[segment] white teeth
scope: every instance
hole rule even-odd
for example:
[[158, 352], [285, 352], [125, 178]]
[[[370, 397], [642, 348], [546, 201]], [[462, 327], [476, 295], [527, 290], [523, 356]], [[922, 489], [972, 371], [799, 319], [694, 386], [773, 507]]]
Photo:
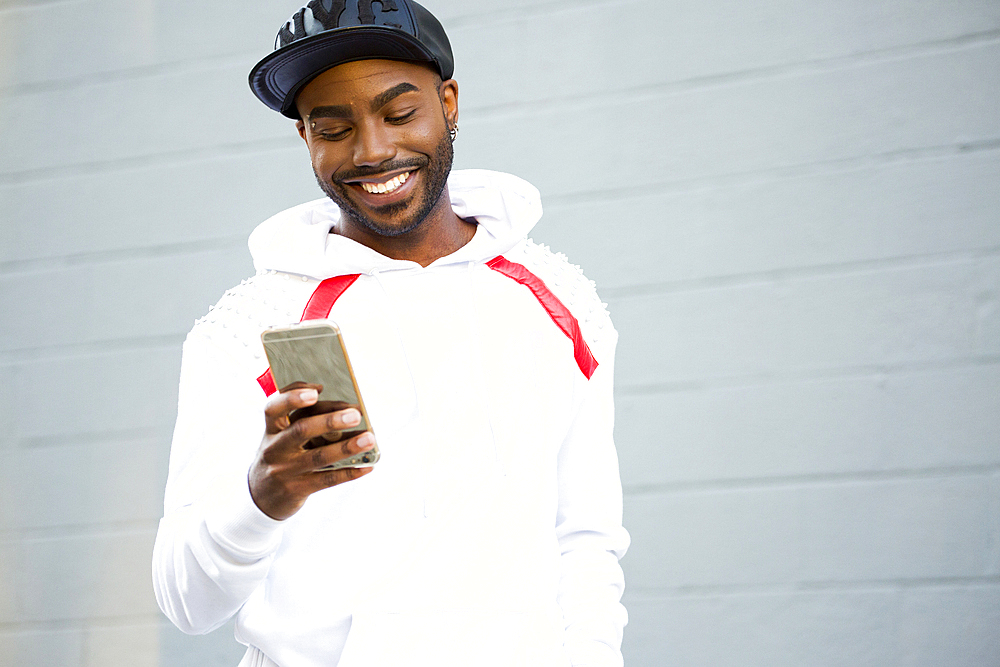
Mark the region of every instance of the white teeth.
[[379, 194], [392, 192], [406, 182], [411, 172], [406, 172], [395, 177], [384, 183], [374, 183], [362, 182], [361, 185], [367, 192], [374, 194]]

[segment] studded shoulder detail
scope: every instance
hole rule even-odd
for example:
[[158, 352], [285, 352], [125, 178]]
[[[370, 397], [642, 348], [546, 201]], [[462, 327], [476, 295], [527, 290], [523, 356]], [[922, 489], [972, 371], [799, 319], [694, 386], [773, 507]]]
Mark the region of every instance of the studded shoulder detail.
[[584, 337], [592, 347], [600, 347], [614, 340], [616, 334], [607, 310], [607, 304], [602, 302], [596, 291], [596, 284], [585, 276], [579, 266], [570, 264], [567, 257], [561, 253], [555, 253], [547, 246], [525, 239], [503, 255], [511, 261], [522, 264], [541, 279], [546, 285], [573, 314], [577, 319]]
[[263, 270], [231, 289], [226, 291], [216, 304], [209, 307], [209, 312], [197, 321], [192, 331], [209, 338], [237, 359], [253, 368], [259, 365], [263, 370], [267, 365], [259, 335], [266, 329], [278, 326], [286, 326], [299, 321], [304, 305], [318, 284], [317, 280], [303, 276], [268, 270]]

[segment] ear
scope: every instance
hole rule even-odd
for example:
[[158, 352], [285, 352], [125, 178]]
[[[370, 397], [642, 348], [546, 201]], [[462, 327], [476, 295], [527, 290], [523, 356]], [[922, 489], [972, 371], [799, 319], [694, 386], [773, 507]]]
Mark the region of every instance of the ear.
[[296, 128], [300, 136], [308, 145], [308, 141], [306, 135], [304, 122], [300, 119], [295, 121]]
[[449, 128], [455, 127], [458, 120], [458, 83], [453, 79], [449, 79], [442, 82], [439, 91], [439, 96]]

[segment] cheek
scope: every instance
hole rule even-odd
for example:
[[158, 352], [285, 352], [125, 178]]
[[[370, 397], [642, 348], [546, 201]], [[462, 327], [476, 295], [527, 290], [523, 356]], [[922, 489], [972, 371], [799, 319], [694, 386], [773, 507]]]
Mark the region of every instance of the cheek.
[[328, 178], [336, 170], [337, 160], [330, 150], [321, 144], [319, 144], [310, 151], [310, 155], [313, 168], [315, 172]]
[[434, 122], [429, 124], [428, 125], [425, 131], [425, 141], [436, 145], [447, 132], [447, 126], [443, 117], [436, 117]]
[[428, 153], [428, 149], [431, 149], [431, 153], [441, 139], [446, 129], [443, 117], [426, 118], [422, 123], [410, 125], [406, 129], [406, 135], [402, 140], [415, 147], [419, 146], [419, 152], [424, 153]]

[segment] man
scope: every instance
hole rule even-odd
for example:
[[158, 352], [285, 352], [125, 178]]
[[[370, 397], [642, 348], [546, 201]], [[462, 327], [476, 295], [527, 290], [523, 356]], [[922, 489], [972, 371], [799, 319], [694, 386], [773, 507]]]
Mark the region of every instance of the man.
[[[409, 0], [312, 1], [281, 28], [276, 50], [254, 67], [250, 85], [263, 103], [295, 120], [325, 198], [280, 213], [258, 227], [249, 239], [257, 274], [226, 294], [192, 330], [184, 346], [178, 413], [162, 519], [154, 552], [153, 583], [160, 608], [186, 633], [208, 633], [236, 614], [237, 639], [249, 647], [241, 665], [294, 667], [433, 665], [440, 667], [618, 665], [625, 610], [619, 603], [624, 583], [618, 561], [629, 543], [621, 522], [621, 491], [612, 434], [612, 371], [616, 334], [591, 284], [563, 259], [525, 238], [542, 213], [536, 189], [513, 176], [483, 171], [450, 171], [458, 113], [451, 49], [442, 27], [426, 9]], [[316, 404], [316, 387], [302, 385], [276, 393], [259, 340], [263, 329], [327, 316], [339, 323], [382, 455], [375, 467], [321, 472], [325, 466], [375, 446], [371, 432], [312, 449], [305, 443], [359, 424], [354, 408], [290, 420], [294, 410]]]

